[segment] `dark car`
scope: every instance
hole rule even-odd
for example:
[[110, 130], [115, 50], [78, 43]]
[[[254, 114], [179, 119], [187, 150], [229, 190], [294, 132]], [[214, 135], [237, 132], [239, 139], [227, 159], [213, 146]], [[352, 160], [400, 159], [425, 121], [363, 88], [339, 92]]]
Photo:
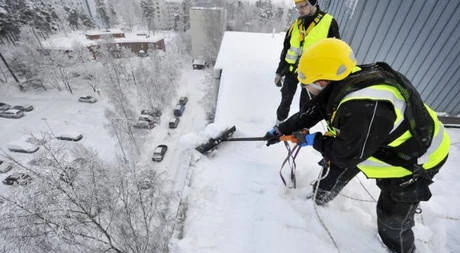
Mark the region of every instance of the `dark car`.
[[164, 156], [168, 149], [168, 146], [164, 144], [161, 144], [156, 147], [153, 154], [152, 160], [155, 161], [159, 162], [163, 160]]
[[179, 104], [178, 103], [174, 109], [173, 114], [174, 112], [174, 116], [178, 117], [182, 116], [183, 113], [185, 109], [185, 105]]
[[79, 102], [92, 103], [98, 102], [96, 101], [98, 100], [94, 97], [90, 96], [83, 96], [85, 97], [80, 97], [79, 100]]
[[22, 111], [29, 112], [33, 110], [35, 108], [31, 105], [16, 105], [12, 107], [12, 109], [16, 109]]
[[147, 110], [148, 109], [141, 110], [141, 114], [153, 116], [151, 117], [160, 117], [162, 114], [161, 110], [157, 108], [153, 108], [155, 109]]
[[11, 106], [10, 105], [6, 103], [0, 102], [0, 111], [2, 111], [10, 109]]
[[182, 97], [180, 97], [179, 102], [179, 104], [184, 105], [186, 105], [188, 101], [188, 97], [184, 96]]
[[176, 129], [180, 121], [180, 118], [176, 117], [175, 117], [169, 121], [169, 128], [174, 129], [175, 127]]
[[10, 175], [2, 181], [4, 183], [2, 184], [11, 185], [17, 184], [21, 185], [25, 185], [29, 184], [32, 180], [32, 179], [29, 175], [24, 173], [18, 172], [19, 173], [14, 173]]

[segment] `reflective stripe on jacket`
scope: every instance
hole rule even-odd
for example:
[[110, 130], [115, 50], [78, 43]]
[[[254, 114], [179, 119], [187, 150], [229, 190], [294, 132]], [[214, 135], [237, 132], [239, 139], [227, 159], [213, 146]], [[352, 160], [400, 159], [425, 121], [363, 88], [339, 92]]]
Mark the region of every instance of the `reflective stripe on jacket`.
[[295, 64], [302, 54], [303, 48], [307, 48], [312, 44], [320, 40], [328, 37], [329, 30], [333, 17], [329, 14], [325, 14], [317, 24], [306, 34], [305, 28], [302, 23], [301, 19], [297, 19], [297, 21], [293, 23], [289, 31], [291, 34], [290, 43], [290, 47], [287, 52], [285, 57], [285, 61], [293, 66]]
[[[349, 93], [340, 101], [338, 109], [343, 102], [362, 99], [369, 100], [377, 100], [390, 102], [393, 106], [396, 117], [393, 127], [390, 133], [396, 130], [404, 119], [404, 112], [406, 108], [406, 103], [403, 97], [395, 87], [384, 84], [377, 84]], [[443, 126], [437, 118], [436, 113], [426, 105], [424, 105], [434, 122], [434, 129], [433, 138], [431, 144], [425, 153], [417, 159], [418, 164], [422, 165], [423, 169], [431, 169], [445, 159], [448, 154], [450, 140]], [[369, 178], [398, 178], [410, 175], [411, 171], [399, 166], [394, 166], [384, 162], [374, 157], [370, 157], [357, 165], [357, 167]], [[393, 148], [397, 147], [413, 136], [408, 130], [387, 145]]]

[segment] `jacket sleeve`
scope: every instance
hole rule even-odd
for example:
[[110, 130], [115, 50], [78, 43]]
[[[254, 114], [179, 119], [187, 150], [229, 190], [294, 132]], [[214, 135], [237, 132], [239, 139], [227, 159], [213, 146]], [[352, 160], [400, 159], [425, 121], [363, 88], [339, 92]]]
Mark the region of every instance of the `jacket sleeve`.
[[314, 148], [323, 154], [323, 156], [332, 163], [343, 168], [355, 167], [359, 163], [365, 160], [369, 157], [380, 147], [386, 144], [390, 132], [393, 127], [394, 121], [396, 117], [391, 103], [383, 101], [365, 100], [352, 100], [342, 104], [336, 114], [336, 118], [333, 124], [339, 131], [335, 137], [327, 136], [319, 134], [315, 136]]
[[286, 55], [288, 50], [290, 47], [290, 43], [291, 35], [289, 31], [290, 31], [295, 22], [290, 26], [290, 27], [286, 33], [286, 35], [283, 44], [283, 48], [280, 55], [280, 59], [278, 67], [276, 71], [276, 73], [281, 75], [285, 75], [289, 67], [289, 65], [285, 60]]
[[305, 128], [310, 128], [315, 125], [324, 118], [319, 105], [317, 99], [312, 100], [308, 101], [303, 110], [294, 114], [285, 121], [278, 126], [278, 130], [283, 134], [288, 135], [295, 131]]

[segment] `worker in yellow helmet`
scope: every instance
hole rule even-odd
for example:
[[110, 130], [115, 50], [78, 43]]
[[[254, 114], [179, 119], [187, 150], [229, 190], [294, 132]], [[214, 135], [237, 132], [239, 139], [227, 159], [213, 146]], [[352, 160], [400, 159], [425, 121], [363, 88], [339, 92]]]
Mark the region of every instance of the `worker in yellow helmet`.
[[[312, 45], [304, 51], [299, 63], [298, 72], [298, 79], [315, 97], [306, 105], [307, 110], [295, 114], [266, 134], [267, 146], [276, 143], [285, 135], [290, 136], [293, 141], [302, 146], [312, 146], [324, 156], [322, 176], [314, 185], [314, 201], [319, 205], [323, 205], [337, 196], [340, 190], [355, 176], [361, 171], [367, 178], [374, 178], [381, 191], [377, 204], [378, 231], [382, 240], [392, 252], [411, 253], [415, 250], [413, 229], [414, 223], [414, 215], [420, 201], [427, 201], [431, 198], [430, 186], [433, 177], [447, 160], [450, 143], [449, 138], [435, 112], [423, 102], [419, 94], [408, 79], [385, 63], [381, 62], [365, 65], [358, 65], [350, 46], [343, 41], [336, 39], [324, 39]], [[328, 124], [328, 133], [311, 133], [305, 131], [324, 119]]]
[[[319, 40], [330, 37], [340, 38], [339, 30], [337, 22], [331, 15], [320, 10], [317, 0], [294, 0], [295, 6], [299, 16], [291, 25], [286, 34], [284, 41], [279, 63], [277, 68], [274, 82], [276, 86], [281, 87], [281, 101], [277, 109], [277, 113], [276, 125], [283, 121], [288, 117], [292, 101], [298, 86], [297, 73], [297, 65], [303, 50]], [[299, 107], [301, 108], [309, 99], [306, 89], [302, 89], [300, 99]]]

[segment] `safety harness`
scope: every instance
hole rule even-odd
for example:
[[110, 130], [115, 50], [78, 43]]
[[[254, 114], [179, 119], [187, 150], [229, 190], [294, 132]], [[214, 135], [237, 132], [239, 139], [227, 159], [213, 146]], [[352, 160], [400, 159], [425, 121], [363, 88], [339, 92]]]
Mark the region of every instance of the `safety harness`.
[[[372, 64], [358, 66], [362, 69], [357, 75], [353, 74], [343, 80], [338, 82], [343, 88], [339, 90], [338, 94], [328, 108], [328, 119], [332, 119], [328, 122], [329, 126], [333, 120], [334, 114], [343, 98], [350, 93], [377, 84], [383, 84], [391, 86], [397, 89], [404, 99], [406, 105], [404, 113], [404, 120], [387, 138], [386, 145], [375, 152], [372, 156], [382, 161], [394, 166], [401, 166], [411, 171], [413, 175], [409, 183], [416, 181], [421, 177], [431, 181], [423, 167], [416, 160], [426, 152], [432, 141], [434, 129], [434, 122], [426, 108], [420, 96], [409, 80], [401, 74], [393, 69], [387, 64], [383, 62]], [[397, 147], [391, 147], [387, 145], [407, 131], [413, 136]]]

